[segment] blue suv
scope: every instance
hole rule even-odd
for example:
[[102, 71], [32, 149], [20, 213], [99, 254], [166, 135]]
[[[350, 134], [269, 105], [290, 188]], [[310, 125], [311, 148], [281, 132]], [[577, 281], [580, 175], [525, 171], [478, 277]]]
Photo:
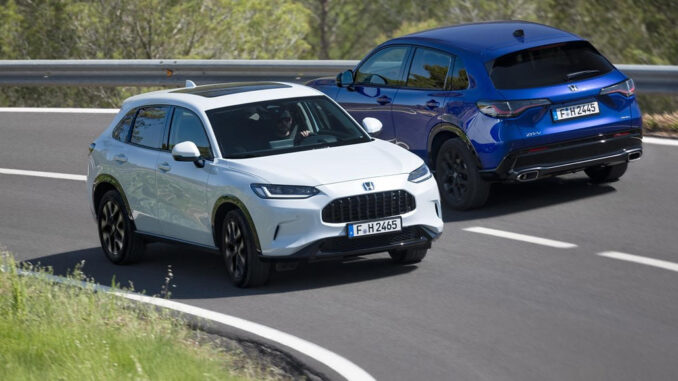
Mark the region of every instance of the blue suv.
[[618, 70], [587, 41], [573, 34], [544, 25], [526, 22], [489, 22], [439, 28], [393, 39], [378, 46], [353, 69], [341, 73], [335, 78], [320, 78], [307, 83], [336, 100], [359, 121], [368, 116], [378, 118], [384, 126], [378, 138], [390, 141], [420, 155], [435, 172], [442, 199], [451, 208], [462, 210], [481, 206], [486, 202], [491, 182], [524, 182], [584, 170], [593, 183], [615, 181], [624, 174], [628, 163], [642, 156], [641, 114], [635, 98], [634, 82]]

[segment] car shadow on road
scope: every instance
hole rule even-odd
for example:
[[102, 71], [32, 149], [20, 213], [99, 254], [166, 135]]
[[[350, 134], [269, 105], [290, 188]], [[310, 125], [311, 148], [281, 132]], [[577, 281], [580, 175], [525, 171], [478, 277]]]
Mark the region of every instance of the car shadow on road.
[[464, 221], [506, 215], [574, 201], [602, 195], [617, 191], [611, 184], [591, 184], [587, 178], [575, 177], [554, 177], [527, 183], [501, 183], [493, 184], [487, 203], [481, 208], [468, 211], [458, 211], [448, 208], [444, 208], [442, 219], [446, 222]]
[[173, 276], [168, 285], [172, 299], [204, 299], [291, 292], [373, 280], [405, 274], [417, 269], [416, 265], [402, 266], [394, 265], [386, 254], [378, 254], [345, 261], [332, 261], [301, 264], [296, 269], [273, 273], [270, 282], [265, 286], [252, 289], [241, 289], [233, 286], [227, 278], [225, 266], [220, 255], [195, 249], [160, 243], [155, 243], [147, 246], [146, 254], [141, 262], [131, 265], [115, 265], [108, 261], [99, 247], [54, 254], [29, 260], [33, 264], [51, 267], [55, 275], [66, 275], [78, 264], [84, 260], [83, 272], [86, 276], [93, 279], [96, 283], [109, 286], [113, 279], [123, 287], [133, 286], [134, 290], [149, 295], [160, 295], [169, 273], [169, 265]]

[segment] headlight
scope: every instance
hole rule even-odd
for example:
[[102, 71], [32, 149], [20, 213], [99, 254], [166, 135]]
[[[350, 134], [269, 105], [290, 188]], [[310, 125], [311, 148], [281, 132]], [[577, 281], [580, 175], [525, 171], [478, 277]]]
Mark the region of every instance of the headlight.
[[423, 164], [423, 165], [411, 172], [408, 177], [408, 181], [416, 183], [419, 183], [424, 181], [432, 177], [432, 175], [429, 169], [426, 164]]
[[267, 199], [302, 199], [311, 197], [320, 192], [316, 187], [307, 186], [285, 185], [263, 184], [251, 184], [252, 189], [259, 197]]

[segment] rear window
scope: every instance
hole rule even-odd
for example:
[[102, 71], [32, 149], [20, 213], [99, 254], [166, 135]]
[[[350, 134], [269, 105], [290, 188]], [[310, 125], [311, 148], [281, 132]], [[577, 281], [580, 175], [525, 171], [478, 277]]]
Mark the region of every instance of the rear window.
[[615, 68], [600, 53], [587, 42], [583, 41], [571, 42], [538, 47], [507, 54], [488, 63], [488, 71], [496, 89], [520, 89], [556, 85], [593, 77], [608, 73]]

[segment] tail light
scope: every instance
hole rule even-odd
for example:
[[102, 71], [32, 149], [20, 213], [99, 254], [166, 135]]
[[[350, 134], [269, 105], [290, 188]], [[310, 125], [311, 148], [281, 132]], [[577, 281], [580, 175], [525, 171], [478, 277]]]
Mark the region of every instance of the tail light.
[[529, 100], [494, 101], [481, 101], [477, 102], [477, 107], [483, 114], [497, 118], [508, 118], [518, 116], [526, 110], [532, 108], [550, 105], [552, 103], [547, 99], [533, 99]]
[[627, 97], [629, 97], [635, 94], [635, 85], [632, 79], [627, 80], [608, 87], [601, 89], [600, 95], [605, 95], [615, 93], [620, 93]]

